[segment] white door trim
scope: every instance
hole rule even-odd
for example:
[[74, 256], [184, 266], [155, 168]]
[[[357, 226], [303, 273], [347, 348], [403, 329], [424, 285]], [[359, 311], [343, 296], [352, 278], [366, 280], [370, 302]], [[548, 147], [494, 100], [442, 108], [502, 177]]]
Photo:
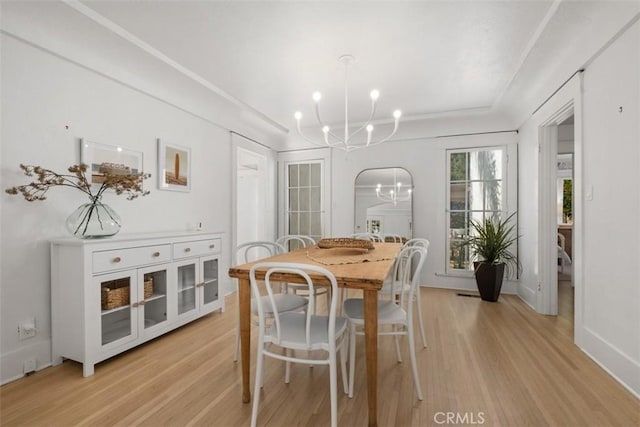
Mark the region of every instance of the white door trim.
[[538, 233], [538, 266], [540, 290], [537, 301], [537, 311], [544, 314], [557, 314], [557, 231], [556, 208], [557, 146], [557, 125], [573, 114], [574, 118], [574, 161], [573, 254], [572, 264], [574, 277], [574, 340], [579, 346], [581, 341], [580, 337], [583, 326], [583, 311], [584, 307], [583, 290], [583, 206], [584, 198], [583, 194], [582, 93], [582, 73], [578, 73], [557, 92], [535, 115], [537, 119], [540, 151], [539, 160], [538, 194], [539, 200]]

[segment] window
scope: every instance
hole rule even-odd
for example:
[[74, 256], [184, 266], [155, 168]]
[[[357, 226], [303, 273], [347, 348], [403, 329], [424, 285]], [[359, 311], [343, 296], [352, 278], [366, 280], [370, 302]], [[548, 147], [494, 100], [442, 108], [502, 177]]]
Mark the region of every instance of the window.
[[469, 234], [471, 218], [481, 222], [488, 218], [499, 218], [503, 212], [507, 212], [506, 194], [507, 158], [506, 147], [484, 147], [475, 149], [447, 150], [447, 180], [448, 184], [447, 197], [447, 228], [448, 232], [447, 245], [447, 272], [472, 270], [473, 266], [470, 260], [469, 248], [461, 245]]
[[[316, 240], [320, 239], [322, 235], [322, 216], [323, 212], [322, 199], [322, 161], [317, 161], [299, 163], [287, 163], [287, 189], [287, 234], [298, 234], [310, 236]], [[296, 247], [289, 248], [296, 249]]]

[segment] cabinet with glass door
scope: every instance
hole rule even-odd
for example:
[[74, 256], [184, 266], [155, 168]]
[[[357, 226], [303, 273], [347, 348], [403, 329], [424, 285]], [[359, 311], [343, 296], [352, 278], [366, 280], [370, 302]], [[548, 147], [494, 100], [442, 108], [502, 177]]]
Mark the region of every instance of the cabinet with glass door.
[[83, 376], [93, 375], [95, 364], [185, 324], [216, 309], [223, 309], [224, 302], [219, 293], [219, 263], [222, 245], [222, 233], [175, 233], [171, 234], [153, 234], [139, 237], [123, 236], [102, 240], [84, 241], [69, 238], [55, 239], [51, 245], [52, 281], [51, 285], [52, 313], [52, 364], [57, 365], [66, 358], [83, 363]]
[[196, 315], [201, 315], [209, 313], [221, 307], [221, 302], [219, 297], [218, 268], [218, 256], [208, 256], [184, 260], [176, 263], [177, 273], [177, 313], [179, 317], [188, 317]]

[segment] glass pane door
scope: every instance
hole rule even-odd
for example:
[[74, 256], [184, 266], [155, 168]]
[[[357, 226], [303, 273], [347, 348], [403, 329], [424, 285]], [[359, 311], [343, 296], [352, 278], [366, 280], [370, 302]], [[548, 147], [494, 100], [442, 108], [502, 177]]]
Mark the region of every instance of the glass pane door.
[[323, 231], [322, 216], [323, 212], [322, 199], [322, 161], [307, 162], [293, 163], [288, 164], [286, 177], [287, 181], [287, 214], [288, 234], [299, 234], [306, 235], [318, 240], [322, 237]]
[[178, 279], [178, 315], [183, 314], [189, 311], [195, 310], [196, 306], [196, 273], [197, 265], [195, 259], [192, 263], [186, 264], [178, 267], [177, 271]]
[[218, 301], [219, 297], [218, 280], [218, 259], [210, 259], [208, 260], [204, 260], [202, 264], [203, 270], [203, 280], [202, 284], [203, 290], [203, 301], [204, 305]]
[[143, 326], [145, 330], [167, 321], [167, 271], [166, 267], [153, 267], [139, 271], [142, 276], [142, 297], [140, 302], [142, 315]]
[[101, 332], [100, 337], [102, 346], [118, 341], [127, 341], [137, 338], [136, 328], [137, 324], [133, 315], [132, 308], [132, 301], [135, 301], [136, 295], [135, 279], [136, 277], [135, 272], [122, 272], [101, 276], [97, 278], [97, 284], [100, 289], [100, 293], [101, 315], [100, 314]]

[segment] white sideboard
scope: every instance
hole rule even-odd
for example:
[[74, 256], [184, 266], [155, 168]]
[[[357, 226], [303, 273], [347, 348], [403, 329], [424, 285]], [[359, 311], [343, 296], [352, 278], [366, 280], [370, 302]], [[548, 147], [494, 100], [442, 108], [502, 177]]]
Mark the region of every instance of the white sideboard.
[[220, 259], [223, 237], [223, 233], [166, 233], [158, 234], [124, 235], [104, 239], [86, 240], [68, 238], [51, 241], [52, 361], [55, 366], [65, 358], [83, 363], [83, 376], [93, 375], [95, 364], [185, 324], [218, 309], [224, 310], [224, 300], [220, 287]]

